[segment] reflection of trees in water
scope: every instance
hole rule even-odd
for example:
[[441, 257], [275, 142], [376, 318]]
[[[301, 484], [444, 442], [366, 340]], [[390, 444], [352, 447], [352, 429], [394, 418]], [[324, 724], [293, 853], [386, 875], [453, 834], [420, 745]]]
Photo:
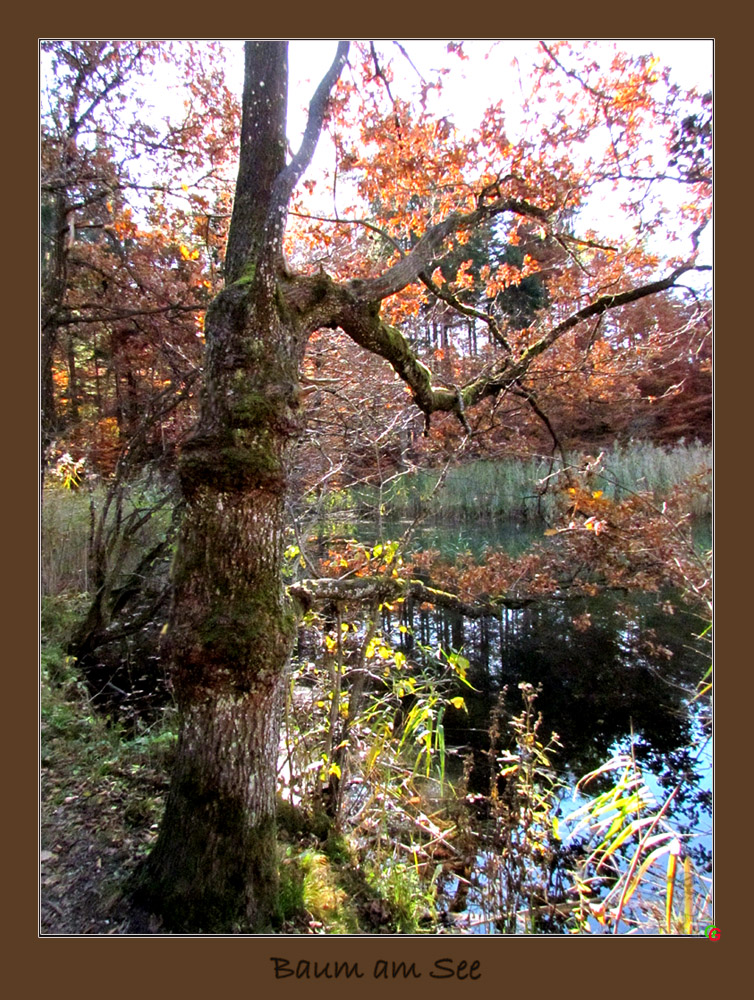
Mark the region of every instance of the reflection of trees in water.
[[[492, 710], [503, 687], [507, 686], [506, 711], [510, 719], [522, 709], [517, 684], [522, 680], [541, 687], [536, 706], [543, 716], [541, 734], [545, 740], [556, 731], [563, 746], [553, 761], [568, 785], [604, 764], [619, 749], [632, 752], [661, 801], [684, 779], [674, 799], [672, 821], [679, 833], [697, 834], [710, 825], [709, 760], [697, 758], [702, 710], [689, 711], [688, 701], [709, 662], [707, 645], [693, 638], [703, 625], [699, 618], [674, 601], [674, 614], [667, 613], [666, 595], [644, 594], [621, 595], [604, 594], [600, 597], [542, 601], [520, 609], [503, 609], [497, 618], [468, 619], [456, 612], [426, 607], [409, 599], [393, 611], [383, 610], [380, 626], [385, 637], [411, 661], [423, 658], [422, 647], [461, 652], [470, 662], [468, 678], [475, 691], [459, 684], [468, 711], [447, 707], [444, 718], [446, 744], [464, 755], [470, 751], [475, 759], [468, 790], [485, 793], [489, 788], [489, 732]], [[298, 657], [316, 659], [320, 638], [301, 630]], [[687, 846], [701, 871], [709, 867], [709, 853], [696, 837]], [[612, 780], [609, 774], [589, 785], [589, 794], [598, 795]]]
[[[598, 767], [633, 733], [637, 763], [656, 775], [660, 789], [671, 790], [682, 773], [698, 776], [702, 767], [694, 759], [694, 721], [687, 708], [687, 699], [706, 667], [703, 647], [692, 638], [700, 626], [697, 617], [679, 608], [669, 615], [656, 595], [632, 595], [630, 599], [606, 595], [595, 598], [540, 602], [518, 610], [504, 609], [499, 618], [465, 619], [458, 613], [422, 608], [407, 600], [399, 617], [386, 611], [382, 628], [409, 657], [421, 655], [419, 646], [461, 651], [470, 662], [469, 680], [478, 691], [463, 690], [469, 714], [449, 708], [444, 719], [448, 745], [473, 749], [475, 758], [474, 785], [484, 785], [490, 713], [501, 687], [508, 685], [510, 714], [520, 711], [516, 686], [521, 679], [542, 687], [537, 704], [543, 716], [543, 733], [557, 732], [564, 746], [555, 764], [576, 778]], [[709, 809], [709, 793], [695, 789], [693, 779], [678, 800], [690, 826], [699, 821], [699, 812]], [[396, 631], [399, 623], [409, 628], [405, 635]]]

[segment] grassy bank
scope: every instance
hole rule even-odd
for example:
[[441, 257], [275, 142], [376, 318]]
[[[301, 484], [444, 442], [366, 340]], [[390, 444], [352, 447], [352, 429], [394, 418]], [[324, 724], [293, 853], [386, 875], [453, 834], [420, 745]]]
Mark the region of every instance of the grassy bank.
[[128, 488], [120, 505], [108, 497], [105, 485], [98, 484], [89, 489], [66, 489], [56, 484], [46, 487], [43, 500], [41, 526], [41, 574], [42, 594], [46, 596], [87, 592], [92, 588], [90, 550], [95, 534], [99, 528], [104, 563], [115, 572], [113, 585], [126, 578], [146, 553], [165, 537], [170, 528], [172, 509], [166, 491], [137, 482]]
[[[543, 489], [547, 482], [554, 483], [556, 478], [546, 479], [561, 466], [552, 466], [550, 458], [535, 457], [527, 459], [480, 460], [450, 468], [442, 487], [434, 492], [440, 474], [438, 470], [422, 470], [394, 480], [384, 488], [362, 486], [352, 491], [353, 504], [364, 513], [381, 507], [384, 515], [399, 518], [415, 517], [428, 503], [430, 516], [457, 521], [492, 520], [552, 520], [556, 514], [558, 501], [554, 488]], [[594, 476], [594, 488], [603, 490], [607, 497], [620, 500], [631, 492], [648, 492], [660, 503], [672, 489], [711, 466], [711, 449], [701, 444], [679, 444], [669, 450], [649, 443], [634, 442], [624, 446], [616, 446], [604, 455], [600, 472]], [[698, 490], [690, 513], [697, 517], [711, 514], [711, 475], [705, 487]], [[572, 456], [572, 463], [578, 467], [584, 456]]]

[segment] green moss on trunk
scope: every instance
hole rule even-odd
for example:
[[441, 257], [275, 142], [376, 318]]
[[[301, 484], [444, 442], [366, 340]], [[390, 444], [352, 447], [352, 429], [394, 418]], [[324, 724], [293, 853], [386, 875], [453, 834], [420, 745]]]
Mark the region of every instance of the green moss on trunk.
[[194, 693], [190, 706], [183, 710], [174, 774], [157, 843], [133, 879], [132, 898], [139, 908], [159, 915], [166, 931], [199, 933], [257, 932], [267, 930], [278, 905], [278, 859], [275, 820], [275, 755], [270, 753], [270, 745], [277, 746], [283, 691], [282, 675], [260, 679], [249, 692]]

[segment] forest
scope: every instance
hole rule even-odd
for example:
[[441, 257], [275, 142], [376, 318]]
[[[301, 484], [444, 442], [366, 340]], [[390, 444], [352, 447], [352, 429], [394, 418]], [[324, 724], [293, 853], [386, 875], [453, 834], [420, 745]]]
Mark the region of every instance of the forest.
[[701, 935], [712, 922], [712, 51], [702, 43], [637, 41], [162, 41], [42, 40], [40, 44], [40, 451], [40, 934]]

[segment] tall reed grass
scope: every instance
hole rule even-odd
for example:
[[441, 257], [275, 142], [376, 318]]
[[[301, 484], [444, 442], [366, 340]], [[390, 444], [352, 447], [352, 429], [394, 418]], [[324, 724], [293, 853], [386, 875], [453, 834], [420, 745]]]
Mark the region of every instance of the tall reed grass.
[[85, 492], [50, 488], [45, 490], [42, 508], [41, 527], [40, 567], [42, 591], [43, 596], [57, 596], [64, 592], [85, 593], [89, 588], [89, 576], [88, 543], [91, 521], [89, 497]]
[[691, 513], [696, 516], [710, 515], [712, 509], [711, 448], [698, 442], [688, 444], [680, 443], [670, 449], [659, 447], [647, 442], [631, 442], [625, 446], [617, 445], [606, 454], [603, 463], [603, 471], [597, 478], [606, 495], [617, 500], [623, 499], [631, 492], [651, 492], [657, 502], [665, 499], [672, 489], [697, 475], [707, 473], [703, 486], [698, 490], [693, 498]]
[[[546, 478], [563, 466], [543, 457], [533, 457], [524, 459], [479, 460], [448, 469], [443, 487], [432, 496], [440, 470], [420, 470], [395, 480], [380, 492], [376, 487], [361, 486], [352, 491], [354, 503], [364, 511], [381, 504], [385, 515], [399, 518], [414, 517], [429, 504], [429, 515], [457, 521], [490, 520], [553, 520], [557, 511], [556, 477]], [[616, 446], [604, 455], [600, 472], [595, 477], [595, 488], [602, 488], [606, 496], [619, 500], [634, 492], [648, 492], [660, 503], [671, 490], [693, 476], [711, 469], [711, 452], [709, 447], [698, 443], [688, 444], [680, 443], [669, 450], [643, 441]], [[698, 490], [693, 499], [692, 515], [701, 516], [711, 514], [711, 473], [704, 487]], [[572, 456], [571, 461], [576, 467], [583, 462], [585, 456]]]

